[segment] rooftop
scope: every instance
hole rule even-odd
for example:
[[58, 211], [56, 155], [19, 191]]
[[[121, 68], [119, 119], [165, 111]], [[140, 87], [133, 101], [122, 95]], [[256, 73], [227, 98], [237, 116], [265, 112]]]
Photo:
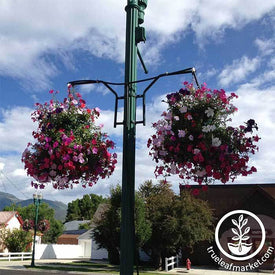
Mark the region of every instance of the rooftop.
[[19, 214], [17, 213], [19, 212], [13, 211], [0, 211], [0, 224], [7, 224], [11, 218], [12, 220], [12, 218], [17, 215], [18, 218], [21, 223], [21, 221], [22, 220]]

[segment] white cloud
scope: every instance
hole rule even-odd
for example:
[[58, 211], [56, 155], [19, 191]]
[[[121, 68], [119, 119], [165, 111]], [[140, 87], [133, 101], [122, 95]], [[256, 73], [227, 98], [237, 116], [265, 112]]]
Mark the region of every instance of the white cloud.
[[[24, 1], [2, 0], [0, 14], [0, 74], [16, 78], [34, 89], [45, 88], [50, 85], [50, 81], [59, 73], [59, 61], [71, 69], [75, 69], [73, 54], [74, 50], [83, 50], [89, 54], [122, 62], [124, 58], [125, 24], [125, 13], [124, 8], [126, 1], [107, 0], [98, 2], [93, 6], [89, 0], [75, 1], [71, 0], [67, 1], [62, 0], [58, 1], [50, 0], [42, 1], [28, 0]], [[168, 4], [166, 0], [155, 0], [149, 3], [145, 13], [145, 27], [152, 39], [146, 43], [146, 54], [145, 58], [147, 62], [157, 63], [161, 61], [160, 51], [171, 42], [175, 41], [187, 31], [194, 31], [199, 41], [200, 46], [208, 39], [214, 38], [223, 32], [225, 28], [239, 28], [248, 23], [261, 17], [275, 8], [273, 0], [220, 1], [216, 0], [206, 1], [197, 0], [189, 2], [180, 0], [173, 0]], [[48, 57], [55, 55], [58, 59], [56, 63], [52, 63]]]
[[24, 82], [24, 84], [35, 89], [39, 86], [42, 88], [46, 88], [50, 81], [49, 79], [53, 77], [57, 74], [57, 69], [55, 65], [47, 61], [40, 55], [44, 52], [45, 54], [45, 48], [41, 45], [39, 41], [34, 40], [30, 40], [22, 41], [17, 38], [11, 38], [0, 34], [0, 52], [2, 53], [0, 56], [0, 74], [4, 76], [10, 76], [19, 79]]
[[120, 61], [123, 55], [119, 49], [125, 36], [121, 34], [121, 28], [124, 22], [124, 16], [123, 3], [120, 1], [108, 0], [107, 3], [100, 2], [92, 6], [90, 1], [84, 0], [81, 3], [73, 1], [56, 1], [50, 0], [39, 2], [31, 0], [23, 1], [2, 1], [0, 13], [0, 74], [18, 78], [25, 83], [31, 81], [34, 88], [40, 87], [44, 88], [48, 85], [51, 78], [58, 74], [58, 68], [46, 58], [47, 55], [56, 54], [65, 65], [72, 67], [72, 63], [68, 59], [69, 51], [73, 49], [84, 49], [98, 56], [106, 56]]
[[250, 0], [240, 1], [236, 0], [230, 1], [225, 1], [213, 0], [211, 1], [199, 1], [200, 5], [198, 7], [196, 11], [191, 22], [192, 28], [195, 32], [200, 41], [202, 41], [211, 37], [220, 36], [226, 28], [240, 29], [246, 24], [254, 20], [260, 19], [264, 14], [271, 11], [275, 6], [274, 1], [271, 0], [262, 2], [262, 1], [255, 0], [249, 1]]
[[0, 162], [5, 164], [4, 168], [1, 172], [0, 177], [0, 190], [3, 192], [11, 193], [20, 198], [26, 199], [31, 198], [33, 191], [30, 185], [30, 180], [26, 175], [18, 175], [18, 171], [21, 170], [23, 166], [21, 162], [21, 155], [9, 155], [7, 156], [1, 156], [0, 158]]
[[24, 169], [16, 168], [18, 169], [16, 169], [12, 172], [12, 176], [19, 177], [26, 177], [26, 173]]
[[97, 93], [101, 95], [99, 96], [104, 96], [112, 92], [103, 85], [90, 84], [86, 84], [84, 85], [77, 86], [77, 90], [84, 96], [92, 92], [96, 92]]
[[274, 88], [275, 72], [275, 67], [270, 66], [272, 67], [266, 69], [268, 70], [264, 71], [256, 77], [250, 80], [252, 81], [248, 82], [244, 82], [241, 86], [240, 84], [240, 88], [249, 90], [253, 90], [257, 89], [259, 90], [263, 87], [267, 88], [266, 89], [270, 87], [272, 89]]
[[265, 40], [257, 38], [255, 41], [255, 43], [259, 49], [262, 55], [264, 56], [273, 54], [275, 50], [275, 39], [273, 38]]
[[275, 127], [275, 87], [271, 87], [264, 89], [247, 88], [246, 86], [242, 86], [235, 92], [239, 95], [239, 99], [235, 103], [239, 110], [234, 117], [234, 124], [239, 125], [251, 118], [254, 118], [259, 128], [258, 134], [261, 138], [259, 145], [259, 152], [252, 156], [251, 165], [255, 165], [258, 170], [258, 172], [248, 177], [239, 178], [238, 182], [254, 183], [273, 182], [275, 181], [275, 158], [273, 152], [275, 149], [274, 145]]
[[213, 68], [209, 70], [206, 72], [206, 78], [210, 78], [216, 75], [217, 74], [217, 70]]
[[219, 75], [218, 77], [220, 85], [227, 86], [237, 83], [243, 80], [251, 73], [252, 73], [259, 67], [260, 63], [260, 58], [256, 57], [252, 59], [247, 58], [249, 57], [243, 56], [242, 58], [237, 60], [233, 60], [232, 64], [225, 67]]
[[30, 117], [31, 113], [34, 111], [29, 108], [23, 107], [17, 107], [13, 109], [0, 110], [3, 118], [0, 124], [0, 152], [18, 152], [22, 153], [26, 147], [28, 142], [31, 142], [32, 138], [31, 134], [34, 129], [34, 125]]

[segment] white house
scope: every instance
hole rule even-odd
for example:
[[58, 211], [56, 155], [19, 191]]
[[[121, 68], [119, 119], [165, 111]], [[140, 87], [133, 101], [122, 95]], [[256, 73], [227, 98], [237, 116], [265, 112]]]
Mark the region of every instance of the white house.
[[[23, 221], [21, 217], [17, 211], [0, 211], [0, 233], [6, 232], [4, 231], [9, 230], [19, 229], [22, 227], [23, 223]], [[4, 247], [2, 243], [1, 236], [1, 234], [0, 235], [0, 252], [2, 252], [4, 251]]]
[[23, 221], [21, 217], [17, 211], [0, 211], [0, 227], [3, 228], [12, 230], [16, 229], [20, 229], [23, 224]]
[[[79, 245], [81, 248], [81, 257], [100, 260], [98, 259], [107, 259], [108, 257], [108, 253], [106, 249], [98, 249], [98, 247], [94, 240], [92, 238], [92, 227], [88, 230], [83, 229], [81, 230], [78, 229], [80, 224], [90, 223], [90, 220], [86, 220], [84, 221], [71, 221], [64, 224], [65, 230], [62, 235], [58, 238], [57, 244], [68, 245]], [[101, 211], [97, 211], [97, 215], [99, 212]]]

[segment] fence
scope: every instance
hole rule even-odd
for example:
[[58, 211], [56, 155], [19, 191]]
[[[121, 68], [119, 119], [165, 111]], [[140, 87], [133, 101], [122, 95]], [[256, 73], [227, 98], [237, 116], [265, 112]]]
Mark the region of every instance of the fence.
[[[83, 258], [84, 256], [84, 247], [80, 245], [75, 245], [55, 244], [40, 244], [36, 245], [35, 255], [35, 259], [66, 259], [79, 258]], [[91, 252], [88, 257], [89, 259], [91, 256]]]
[[22, 261], [27, 259], [31, 259], [32, 255], [32, 252], [9, 252], [7, 253], [0, 253], [0, 260], [6, 260], [10, 261], [12, 260], [16, 260], [20, 259]]
[[165, 269], [166, 273], [168, 271], [170, 266], [172, 266], [172, 268], [170, 269], [174, 269], [176, 264], [176, 267], [178, 267], [179, 259], [178, 255], [175, 256], [173, 256], [169, 258], [165, 258]]

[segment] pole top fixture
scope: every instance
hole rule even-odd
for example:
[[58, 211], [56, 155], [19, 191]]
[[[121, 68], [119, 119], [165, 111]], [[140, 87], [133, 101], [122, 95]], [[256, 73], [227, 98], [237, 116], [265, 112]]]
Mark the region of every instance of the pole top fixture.
[[34, 193], [33, 195], [33, 199], [36, 200], [36, 199], [41, 200], [42, 198], [42, 194], [40, 193]]

